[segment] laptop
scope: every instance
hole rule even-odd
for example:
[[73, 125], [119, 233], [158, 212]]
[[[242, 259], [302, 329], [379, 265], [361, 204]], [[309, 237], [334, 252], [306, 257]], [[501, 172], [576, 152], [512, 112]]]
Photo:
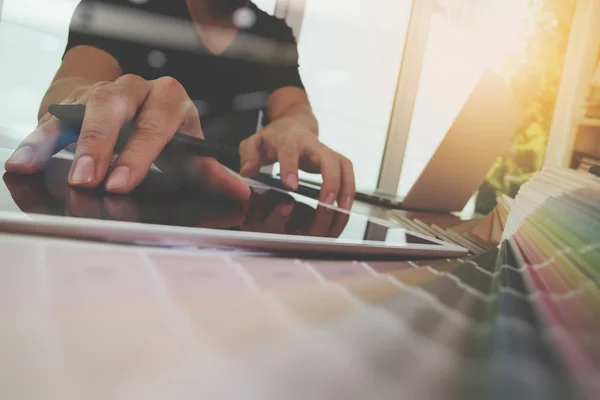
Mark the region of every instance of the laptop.
[[[415, 183], [405, 197], [379, 191], [358, 191], [355, 199], [375, 204], [399, 209], [438, 212], [457, 212], [462, 210], [484, 180], [487, 173], [497, 158], [509, 148], [513, 136], [524, 116], [524, 112], [505, 81], [501, 76], [491, 69], [486, 69], [482, 75], [452, 125]], [[299, 190], [310, 196], [318, 195], [319, 188], [317, 184], [302, 182], [302, 186]]]
[[415, 183], [401, 202], [401, 208], [429, 211], [446, 212], [461, 211], [485, 179], [487, 173], [497, 159], [510, 147], [513, 136], [524, 118], [524, 112], [505, 80], [493, 70], [489, 69], [484, 72], [449, 130]]

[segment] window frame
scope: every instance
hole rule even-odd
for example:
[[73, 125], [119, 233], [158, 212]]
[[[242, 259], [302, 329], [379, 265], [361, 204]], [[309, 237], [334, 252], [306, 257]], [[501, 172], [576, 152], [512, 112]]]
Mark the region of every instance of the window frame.
[[299, 40], [307, 0], [278, 0], [275, 9], [275, 16], [285, 20], [292, 30], [297, 41]]
[[[435, 0], [412, 0], [411, 11], [406, 39], [403, 45], [402, 57], [390, 120], [383, 153], [380, 162], [380, 170], [376, 187], [377, 191], [394, 194], [397, 192], [414, 109], [418, 90], [424, 56], [429, 35], [430, 22], [435, 10]], [[299, 40], [307, 0], [278, 0], [275, 11], [275, 16], [284, 19], [292, 29], [297, 40]], [[274, 174], [273, 166], [263, 167], [262, 172]]]
[[600, 26], [597, 22], [600, 17], [600, 3], [596, 0], [577, 0], [563, 66], [563, 70], [555, 104], [555, 109], [549, 133], [548, 141], [544, 158], [544, 167], [551, 166], [566, 168], [570, 166], [571, 158], [575, 136], [577, 118], [581, 115], [581, 107], [588, 92], [590, 83], [596, 69], [596, 60], [600, 46]]
[[392, 111], [389, 122], [386, 142], [382, 158], [377, 186], [379, 192], [395, 195], [398, 189], [417, 96], [427, 43], [429, 38], [431, 21], [435, 8], [435, 0], [413, 0], [406, 40], [404, 46]]

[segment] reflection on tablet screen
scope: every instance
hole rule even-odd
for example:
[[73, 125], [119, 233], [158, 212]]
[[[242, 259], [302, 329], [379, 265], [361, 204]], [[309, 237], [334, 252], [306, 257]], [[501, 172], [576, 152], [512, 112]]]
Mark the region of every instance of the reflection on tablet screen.
[[437, 245], [437, 243], [405, 233], [403, 229], [392, 229], [369, 221], [361, 216], [338, 211], [318, 205], [315, 200], [274, 190], [265, 189], [261, 186], [251, 187], [252, 193], [248, 204], [243, 204], [203, 190], [195, 183], [152, 171], [137, 189], [127, 196], [109, 194], [100, 189], [77, 189], [69, 186], [67, 182], [71, 161], [54, 157], [39, 174], [27, 176], [4, 173], [0, 195], [0, 210], [5, 211], [14, 210], [16, 205], [20, 211], [28, 213], [135, 222], [174, 226], [237, 230], [241, 231], [337, 238], [360, 241], [366, 240], [402, 243]]

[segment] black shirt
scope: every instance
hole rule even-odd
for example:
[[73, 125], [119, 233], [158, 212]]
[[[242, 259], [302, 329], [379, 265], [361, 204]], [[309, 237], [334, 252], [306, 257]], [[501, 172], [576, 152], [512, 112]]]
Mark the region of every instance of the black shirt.
[[107, 51], [119, 62], [124, 74], [135, 74], [149, 80], [165, 76], [171, 76], [180, 82], [196, 105], [200, 114], [205, 138], [238, 147], [241, 141], [255, 132], [258, 124], [259, 110], [264, 111], [269, 94], [279, 88], [287, 86], [303, 87], [299, 74], [296, 42], [291, 30], [284, 21], [266, 14], [251, 3], [248, 8], [235, 16], [234, 21], [238, 21], [239, 33], [232, 43], [222, 55], [214, 55], [205, 47], [194, 26], [185, 0], [82, 0], [76, 9], [71, 22], [67, 46], [65, 52], [78, 45], [88, 45]]

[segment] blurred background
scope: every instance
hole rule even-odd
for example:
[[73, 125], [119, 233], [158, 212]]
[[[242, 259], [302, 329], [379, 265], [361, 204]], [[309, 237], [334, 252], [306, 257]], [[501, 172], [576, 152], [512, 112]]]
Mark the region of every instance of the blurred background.
[[[300, 60], [300, 71], [321, 127], [321, 137], [325, 143], [351, 159], [355, 166], [358, 188], [366, 190], [378, 189], [404, 195], [415, 181], [442, 139], [485, 68], [491, 66], [508, 79], [527, 115], [515, 135], [512, 148], [494, 164], [482, 186], [466, 208], [486, 214], [494, 207], [498, 194], [514, 195], [520, 184], [543, 166], [577, 0], [255, 0], [256, 4], [265, 11], [285, 19], [293, 29], [298, 41]], [[37, 110], [41, 99], [59, 65], [66, 41], [69, 21], [79, 0], [0, 0], [0, 116], [0, 129], [17, 142], [35, 127]], [[414, 106], [409, 131], [391, 132], [399, 78], [412, 62], [417, 66], [418, 87], [415, 93], [407, 93]], [[393, 148], [394, 154], [404, 154], [400, 171], [391, 171], [395, 184], [381, 185], [381, 177], [391, 172], [381, 170], [390, 135], [404, 135], [405, 148]], [[412, 31], [425, 28], [424, 46], [407, 53], [406, 47]], [[416, 6], [428, 3], [430, 7], [417, 13]], [[303, 175], [306, 180], [318, 180], [316, 176]]]

